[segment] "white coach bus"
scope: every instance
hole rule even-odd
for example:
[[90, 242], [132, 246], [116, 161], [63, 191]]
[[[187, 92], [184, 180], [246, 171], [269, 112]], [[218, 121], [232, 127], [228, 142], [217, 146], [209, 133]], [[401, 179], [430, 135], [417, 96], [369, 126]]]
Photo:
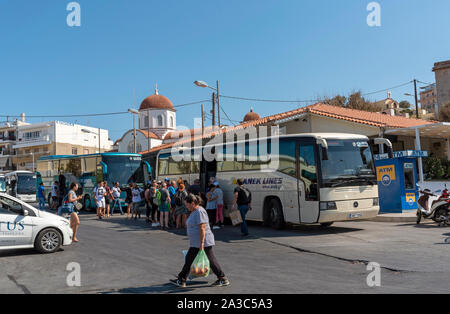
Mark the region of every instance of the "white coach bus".
[[[175, 180], [181, 177], [192, 184], [195, 179], [200, 179], [204, 188], [210, 178], [216, 178], [224, 192], [225, 215], [232, 209], [233, 193], [238, 178], [244, 179], [244, 184], [252, 193], [252, 209], [246, 217], [250, 220], [261, 221], [266, 225], [280, 230], [285, 223], [304, 224], [319, 224], [329, 227], [333, 222], [369, 219], [377, 216], [379, 209], [378, 189], [371, 144], [386, 144], [391, 154], [393, 145], [386, 139], [376, 139], [372, 142], [366, 136], [349, 134], [318, 133], [278, 136], [276, 143], [273, 138], [250, 140], [223, 144], [223, 159], [212, 149], [217, 159], [213, 161], [206, 161], [203, 155], [199, 157], [198, 151], [211, 150], [211, 146], [190, 149], [181, 147], [177, 149], [178, 154], [187, 153], [182, 150], [189, 150], [192, 157], [179, 162], [170, 149], [160, 151], [157, 156], [156, 175], [158, 180], [169, 178]], [[270, 156], [271, 160], [278, 158], [275, 168], [271, 169], [272, 161], [261, 161], [263, 156]]]
[[5, 177], [6, 193], [22, 201], [29, 203], [35, 203], [37, 200], [36, 194], [37, 188], [36, 174], [32, 172], [28, 171], [14, 171], [6, 174]]

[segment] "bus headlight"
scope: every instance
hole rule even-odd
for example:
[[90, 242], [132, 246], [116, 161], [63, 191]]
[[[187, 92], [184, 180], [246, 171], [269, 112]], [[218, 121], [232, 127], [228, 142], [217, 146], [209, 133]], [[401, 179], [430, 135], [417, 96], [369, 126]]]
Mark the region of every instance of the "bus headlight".
[[373, 206], [379, 206], [379, 198], [374, 198], [373, 201]]
[[324, 211], [327, 210], [337, 210], [337, 207], [336, 202], [320, 202], [320, 210]]

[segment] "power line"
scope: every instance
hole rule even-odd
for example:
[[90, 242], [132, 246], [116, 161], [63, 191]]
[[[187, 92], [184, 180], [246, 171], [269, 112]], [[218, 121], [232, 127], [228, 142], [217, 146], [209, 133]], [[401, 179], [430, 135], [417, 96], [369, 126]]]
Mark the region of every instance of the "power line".
[[[319, 102], [322, 100], [321, 99], [299, 100], [285, 100], [265, 99], [251, 98], [232, 96], [224, 95], [220, 95], [220, 97], [225, 98], [239, 100], [258, 102], [268, 102], [289, 103], [310, 103]], [[371, 95], [403, 87], [412, 83], [413, 83], [413, 81], [409, 81], [409, 82], [394, 86], [380, 90], [363, 94], [361, 95], [364, 96]]]
[[362, 94], [362, 96], [365, 96], [379, 93], [384, 92], [395, 89], [402, 87], [403, 87], [412, 83], [414, 82], [412, 81], [408, 82], [403, 84], [388, 88], [381, 90], [380, 90], [373, 92]]
[[235, 126], [237, 125], [233, 122], [234, 121], [230, 119], [228, 115], [223, 108], [223, 106], [220, 107], [220, 108], [225, 115], [228, 121], [230, 122]]
[[[123, 112], [117, 112], [103, 113], [83, 114], [79, 114], [57, 115], [27, 115], [26, 118], [70, 118], [91, 117], [107, 116], [120, 115], [129, 114], [128, 110]], [[176, 105], [175, 104], [174, 108], [178, 108], [182, 107], [189, 106], [206, 102], [210, 102], [212, 100], [201, 100], [203, 101], [198, 101], [184, 104]], [[19, 115], [0, 115], [1, 118], [21, 118], [21, 116]]]

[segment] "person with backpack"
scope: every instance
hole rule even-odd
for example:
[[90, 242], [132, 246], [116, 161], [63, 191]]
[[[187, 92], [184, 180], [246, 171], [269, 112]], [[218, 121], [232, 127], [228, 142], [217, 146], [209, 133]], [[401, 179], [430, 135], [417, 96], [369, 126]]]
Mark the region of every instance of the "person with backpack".
[[157, 192], [158, 198], [159, 209], [160, 215], [160, 219], [161, 229], [164, 230], [170, 229], [169, 228], [168, 224], [170, 207], [171, 200], [169, 192], [167, 188], [166, 182], [162, 183], [162, 188]]
[[154, 180], [152, 184], [152, 186], [150, 190], [151, 199], [152, 211], [152, 227], [158, 227], [159, 225], [159, 221], [158, 217], [159, 209], [158, 204], [159, 204], [157, 192], [158, 192], [158, 185], [156, 181]]
[[234, 191], [234, 198], [232, 210], [238, 209], [241, 214], [243, 222], [241, 225], [241, 230], [242, 236], [249, 236], [248, 230], [248, 226], [245, 218], [248, 211], [253, 209], [251, 207], [252, 196], [250, 191], [243, 185], [243, 180], [238, 178], [237, 182], [237, 186]]
[[186, 213], [187, 209], [184, 201], [188, 194], [183, 183], [179, 183], [179, 188], [174, 197], [175, 201], [175, 207], [174, 214], [175, 212], [176, 229], [180, 229], [185, 227], [185, 224], [187, 215]]
[[110, 218], [110, 206], [113, 198], [111, 189], [110, 188], [108, 185], [107, 181], [105, 181], [104, 180], [103, 185], [105, 189], [105, 197], [106, 213], [106, 217], [109, 218]]
[[152, 206], [151, 201], [152, 198], [151, 191], [152, 186], [149, 180], [147, 187], [145, 189], [145, 195], [146, 213], [146, 222], [147, 224], [151, 223]]

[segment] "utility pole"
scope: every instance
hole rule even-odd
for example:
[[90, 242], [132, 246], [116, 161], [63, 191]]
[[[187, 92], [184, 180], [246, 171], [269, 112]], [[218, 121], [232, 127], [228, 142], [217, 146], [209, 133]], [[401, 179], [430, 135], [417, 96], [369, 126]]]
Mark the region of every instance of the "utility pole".
[[133, 130], [134, 136], [134, 153], [135, 155], [137, 150], [136, 145], [136, 133], [135, 120], [135, 116], [133, 113], [133, 128], [134, 132]]
[[416, 118], [419, 119], [418, 103], [417, 86], [417, 79], [414, 79], [414, 84], [415, 94], [415, 98], [416, 114]]
[[99, 153], [101, 153], [101, 131], [99, 127], [98, 130], [98, 134], [99, 148]]
[[205, 119], [204, 106], [205, 105], [201, 104], [201, 117], [202, 123], [201, 121], [202, 125], [202, 136], [204, 136], [204, 129]]
[[215, 123], [215, 107], [216, 95], [213, 91], [212, 98], [212, 112], [211, 110], [212, 116], [212, 123], [213, 129], [214, 131]]
[[217, 105], [218, 109], [217, 107], [218, 117], [218, 123], [219, 129], [221, 125], [220, 112], [220, 99], [219, 101], [220, 97], [219, 86], [219, 82], [217, 79]]

